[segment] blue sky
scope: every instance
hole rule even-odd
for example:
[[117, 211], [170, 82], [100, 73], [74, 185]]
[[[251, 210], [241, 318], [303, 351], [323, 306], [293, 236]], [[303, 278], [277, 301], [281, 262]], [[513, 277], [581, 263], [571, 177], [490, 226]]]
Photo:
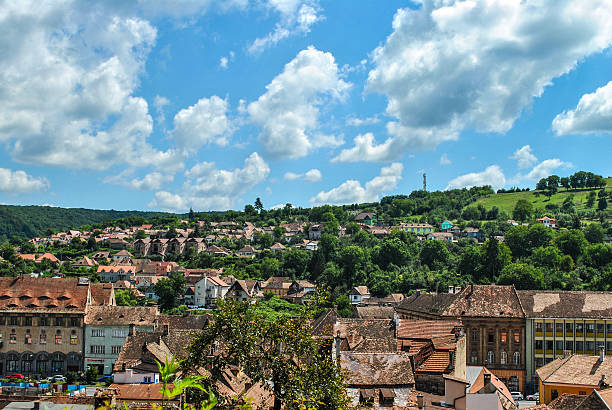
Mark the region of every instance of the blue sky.
[[7, 204], [49, 204], [54, 206], [175, 211], [241, 209], [259, 197], [268, 208], [289, 202], [296, 206], [374, 201], [386, 195], [408, 193], [421, 187], [423, 171], [427, 173], [429, 190], [489, 184], [495, 187], [534, 186], [538, 179], [552, 173], [566, 175], [582, 169], [609, 176], [612, 123], [612, 4], [596, 1], [485, 1], [251, 0], [109, 1], [92, 7], [90, 2], [10, 1], [3, 5], [0, 75], [0, 202]]

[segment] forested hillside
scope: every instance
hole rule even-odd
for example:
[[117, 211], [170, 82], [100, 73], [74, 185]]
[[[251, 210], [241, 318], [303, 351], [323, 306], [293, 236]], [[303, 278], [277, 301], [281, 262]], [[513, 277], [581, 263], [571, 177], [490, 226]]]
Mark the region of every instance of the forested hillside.
[[78, 208], [65, 208], [42, 206], [24, 206], [0, 205], [0, 242], [13, 236], [18, 236], [29, 238], [41, 235], [48, 229], [63, 230], [99, 223], [109, 220], [130, 217], [140, 217], [144, 220], [159, 216], [168, 215], [157, 212], [129, 211], [97, 210]]

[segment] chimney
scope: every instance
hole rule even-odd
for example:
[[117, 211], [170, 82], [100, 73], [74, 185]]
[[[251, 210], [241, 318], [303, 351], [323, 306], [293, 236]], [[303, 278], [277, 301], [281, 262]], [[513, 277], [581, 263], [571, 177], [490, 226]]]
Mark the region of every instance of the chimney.
[[484, 386], [486, 386], [491, 383], [491, 373], [484, 373]]
[[600, 345], [599, 347], [600, 357], [599, 359], [601, 363], [605, 361], [605, 347], [604, 345]]
[[422, 393], [418, 393], [417, 396], [417, 405], [418, 409], [423, 409], [424, 407], [424, 398]]
[[134, 336], [135, 328], [135, 324], [131, 323], [130, 325], [129, 323], [129, 327], [128, 336]]
[[335, 352], [335, 356], [336, 360], [338, 360], [340, 355], [340, 349], [342, 341], [341, 337], [340, 336], [340, 331], [338, 330], [335, 339], [334, 337]]
[[169, 331], [169, 324], [163, 324], [163, 334], [164, 336], [168, 335]]

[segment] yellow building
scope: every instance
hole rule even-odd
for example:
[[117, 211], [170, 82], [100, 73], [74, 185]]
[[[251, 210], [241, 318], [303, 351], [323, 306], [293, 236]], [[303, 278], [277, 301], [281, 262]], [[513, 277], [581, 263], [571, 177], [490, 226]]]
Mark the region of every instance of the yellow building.
[[599, 356], [577, 355], [571, 355], [567, 357], [557, 359], [536, 370], [539, 380], [539, 385], [540, 403], [548, 404], [553, 400], [565, 393], [575, 395], [581, 395], [586, 396], [592, 393], [593, 390], [599, 390], [608, 386], [609, 380], [606, 375], [612, 375], [612, 356], [606, 356], [604, 348], [602, 347]]

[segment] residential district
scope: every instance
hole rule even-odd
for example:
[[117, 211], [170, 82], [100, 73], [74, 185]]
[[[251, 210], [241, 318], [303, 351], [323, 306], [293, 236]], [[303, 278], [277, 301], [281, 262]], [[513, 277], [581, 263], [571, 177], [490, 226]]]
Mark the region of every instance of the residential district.
[[[318, 292], [318, 284], [276, 275], [263, 280], [238, 279], [221, 268], [191, 269], [163, 257], [170, 254], [255, 258], [260, 252], [281, 253], [292, 247], [316, 252], [324, 228], [321, 224], [287, 223], [274, 236], [279, 241], [258, 249], [250, 243], [257, 234], [274, 233], [275, 227], [256, 227], [250, 223], [198, 221], [195, 229], [154, 229], [151, 224], [126, 228], [108, 227], [96, 233], [72, 230], [30, 240], [32, 253], [17, 253], [19, 259], [39, 264], [69, 265], [97, 275], [70, 277], [57, 268], [52, 275], [29, 274], [0, 278], [0, 403], [11, 408], [54, 408], [49, 406], [90, 409], [108, 405], [132, 408], [182, 405], [178, 398], [164, 397], [160, 389], [163, 373], [158, 363], [186, 359], [193, 339], [215, 320], [213, 313], [222, 299], [254, 304], [273, 296], [302, 307]], [[464, 284], [434, 291], [417, 291], [407, 294], [373, 295], [365, 284], [348, 291], [351, 317], [342, 317], [335, 306], [324, 310], [310, 323], [313, 338], [319, 340], [339, 368], [350, 407], [410, 409], [516, 409], [612, 409], [612, 292], [517, 289], [514, 285]], [[377, 226], [375, 213], [363, 212], [354, 217], [360, 228], [382, 239], [395, 230], [413, 233], [419, 240], [456, 241], [462, 238], [481, 245], [485, 238], [478, 228], [461, 228], [446, 220], [438, 228], [426, 223], [406, 223], [393, 227]], [[274, 408], [274, 390], [264, 383], [252, 383], [241, 368], [231, 367], [214, 379], [215, 391], [227, 397], [242, 398], [253, 408]], [[185, 279], [179, 302], [188, 309], [178, 314], [161, 313], [156, 283], [177, 274]], [[75, 240], [103, 242], [107, 249], [71, 260], [43, 251], [48, 244], [68, 244]], [[119, 306], [116, 295], [127, 290], [144, 306]], [[221, 239], [246, 241], [246, 245], [234, 251], [219, 245]], [[557, 229], [554, 218], [544, 217], [536, 221], [548, 229]], [[85, 386], [85, 373], [97, 377]], [[197, 229], [206, 227], [207, 235], [199, 238]], [[211, 376], [203, 367], [199, 374]], [[338, 236], [347, 234], [340, 226]]]

